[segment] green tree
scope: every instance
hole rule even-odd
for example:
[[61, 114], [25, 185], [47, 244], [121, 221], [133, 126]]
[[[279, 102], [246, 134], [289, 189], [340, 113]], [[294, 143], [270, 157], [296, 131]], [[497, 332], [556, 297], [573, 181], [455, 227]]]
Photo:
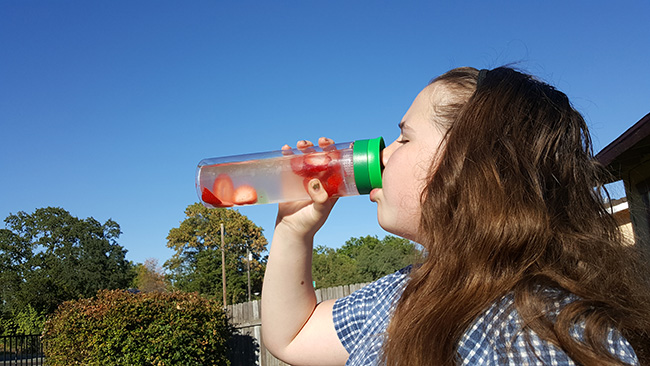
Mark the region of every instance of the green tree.
[[133, 282], [133, 287], [134, 287], [143, 292], [162, 292], [167, 290], [167, 285], [165, 281], [165, 276], [162, 269], [158, 264], [158, 260], [154, 258], [147, 258], [144, 262], [136, 264], [135, 268], [136, 276]]
[[126, 250], [116, 242], [121, 233], [119, 225], [111, 219], [102, 224], [93, 218], [78, 219], [62, 208], [49, 207], [38, 209], [32, 214], [21, 212], [10, 215], [4, 220], [6, 229], [0, 230], [0, 280], [3, 284], [2, 303], [4, 313], [15, 313], [29, 305], [40, 314], [52, 313], [60, 303], [68, 300], [93, 296], [101, 289], [112, 289], [127, 288], [134, 275], [132, 266], [125, 258]]
[[390, 235], [386, 235], [383, 239], [379, 240], [376, 236], [369, 236], [354, 238], [350, 238], [338, 251], [339, 254], [347, 256], [356, 262], [358, 272], [364, 282], [369, 282], [394, 272], [409, 265], [414, 263], [421, 255], [415, 243], [407, 239]]
[[416, 244], [406, 239], [389, 235], [380, 240], [375, 236], [351, 238], [341, 247], [335, 250], [324, 246], [318, 246], [313, 250], [312, 273], [317, 288], [322, 288], [357, 283], [371, 282], [416, 262], [423, 254]]
[[227, 291], [227, 303], [246, 302], [248, 292], [247, 261], [247, 249], [251, 251], [250, 272], [252, 293], [260, 292], [266, 260], [265, 252], [267, 241], [262, 233], [262, 229], [235, 209], [209, 209], [197, 203], [187, 207], [185, 211], [186, 219], [182, 221], [179, 227], [171, 229], [167, 238], [168, 242], [167, 246], [173, 249], [176, 253], [163, 265], [169, 272], [170, 281], [175, 289], [215, 296], [222, 299], [222, 285], [221, 224], [224, 225], [225, 260]]
[[318, 246], [313, 250], [312, 269], [312, 277], [315, 283], [315, 288], [322, 288], [333, 287], [347, 284], [367, 282], [359, 271], [356, 261], [348, 256], [343, 254], [332, 248], [324, 246]]
[[36, 311], [31, 305], [27, 305], [25, 308], [18, 310], [14, 310], [7, 314], [4, 319], [0, 319], [0, 335], [29, 334], [41, 334], [45, 320], [45, 315]]

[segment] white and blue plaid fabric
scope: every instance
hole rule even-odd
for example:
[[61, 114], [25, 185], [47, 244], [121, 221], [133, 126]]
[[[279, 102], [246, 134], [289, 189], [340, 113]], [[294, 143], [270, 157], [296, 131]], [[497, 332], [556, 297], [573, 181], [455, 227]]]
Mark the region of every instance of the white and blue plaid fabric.
[[[512, 307], [513, 299], [511, 294], [496, 302], [477, 318], [465, 333], [458, 344], [458, 365], [576, 365], [560, 348], [540, 339], [536, 334], [528, 329], [522, 331], [520, 319], [517, 312]], [[393, 274], [386, 276], [346, 297], [336, 300], [333, 311], [334, 325], [340, 340], [350, 355], [346, 365], [355, 366], [378, 365], [385, 333], [392, 311], [406, 284], [410, 271], [408, 267]], [[608, 338], [608, 347], [610, 352], [624, 362], [633, 365], [638, 365], [637, 357], [629, 343], [616, 331], [611, 331]], [[556, 310], [573, 300], [569, 297], [552, 305]], [[574, 335], [581, 339], [581, 329], [575, 329]], [[527, 337], [532, 347], [528, 346]]]

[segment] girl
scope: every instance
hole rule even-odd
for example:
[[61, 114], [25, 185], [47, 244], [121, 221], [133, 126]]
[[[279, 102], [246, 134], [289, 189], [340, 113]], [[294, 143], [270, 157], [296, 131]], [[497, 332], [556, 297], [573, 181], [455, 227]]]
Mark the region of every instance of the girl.
[[[266, 348], [291, 365], [439, 365], [482, 364], [625, 365], [650, 363], [650, 294], [646, 264], [636, 246], [624, 243], [614, 221], [602, 205], [600, 184], [604, 171], [593, 159], [589, 135], [583, 118], [572, 108], [565, 94], [509, 67], [485, 71], [459, 67], [440, 76], [420, 92], [399, 125], [402, 134], [383, 151], [383, 188], [371, 191], [370, 199], [377, 204], [378, 223], [387, 231], [420, 243], [427, 250], [425, 261], [388, 276], [347, 297], [317, 304], [311, 280], [311, 258], [314, 233], [323, 225], [334, 204], [316, 178], [309, 183], [310, 202], [280, 204], [262, 294], [262, 331]], [[300, 141], [297, 148], [310, 148], [311, 142]], [[321, 137], [319, 145], [326, 146], [334, 142]]]

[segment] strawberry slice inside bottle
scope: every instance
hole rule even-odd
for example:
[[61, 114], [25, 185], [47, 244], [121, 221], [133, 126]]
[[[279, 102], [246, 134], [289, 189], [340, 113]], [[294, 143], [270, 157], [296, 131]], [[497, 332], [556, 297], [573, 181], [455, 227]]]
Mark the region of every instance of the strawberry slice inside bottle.
[[257, 202], [258, 198], [257, 192], [254, 187], [249, 185], [245, 184], [240, 186], [235, 189], [233, 196], [233, 203], [238, 205], [253, 204]]
[[326, 178], [324, 185], [325, 189], [330, 197], [338, 193], [341, 186], [343, 182], [343, 178], [340, 174], [336, 173], [335, 173]]
[[326, 148], [325, 147], [324, 152], [312, 153], [300, 156], [293, 157], [291, 161], [291, 168], [294, 173], [304, 178], [303, 182], [306, 192], [308, 189], [308, 184], [310, 180], [316, 178], [320, 180], [322, 185], [330, 197], [339, 193], [339, 191], [344, 181], [340, 171], [342, 166], [339, 161], [340, 157], [340, 151]]
[[292, 171], [298, 175], [303, 176], [304, 176], [303, 170], [304, 168], [304, 156], [295, 156], [291, 158], [290, 163]]
[[[227, 207], [232, 206], [233, 202], [234, 188], [233, 182], [228, 174], [222, 173], [217, 176], [214, 182], [212, 192], [222, 203], [222, 207]], [[223, 206], [224, 205], [230, 205], [228, 206]]]
[[225, 204], [214, 195], [211, 191], [206, 188], [202, 188], [202, 199], [204, 202], [216, 207], [229, 207], [233, 205], [231, 205]]
[[328, 166], [331, 161], [331, 157], [325, 154], [311, 154], [304, 157], [304, 163], [303, 170], [306, 175], [311, 175], [319, 173], [327, 170]]

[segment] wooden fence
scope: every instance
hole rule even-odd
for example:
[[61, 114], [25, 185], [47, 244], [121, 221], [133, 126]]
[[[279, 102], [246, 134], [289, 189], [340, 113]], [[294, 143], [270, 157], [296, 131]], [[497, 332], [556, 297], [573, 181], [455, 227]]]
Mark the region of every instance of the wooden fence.
[[[237, 328], [238, 332], [232, 340], [232, 344], [233, 353], [230, 358], [233, 366], [248, 366], [252, 365], [265, 366], [273, 366], [288, 365], [273, 357], [265, 348], [261, 338], [261, 305], [259, 300], [249, 302], [231, 305], [227, 306], [227, 310], [233, 325]], [[315, 291], [318, 302], [331, 299], [335, 299], [346, 296], [368, 284], [354, 284], [330, 288], [318, 289]]]

